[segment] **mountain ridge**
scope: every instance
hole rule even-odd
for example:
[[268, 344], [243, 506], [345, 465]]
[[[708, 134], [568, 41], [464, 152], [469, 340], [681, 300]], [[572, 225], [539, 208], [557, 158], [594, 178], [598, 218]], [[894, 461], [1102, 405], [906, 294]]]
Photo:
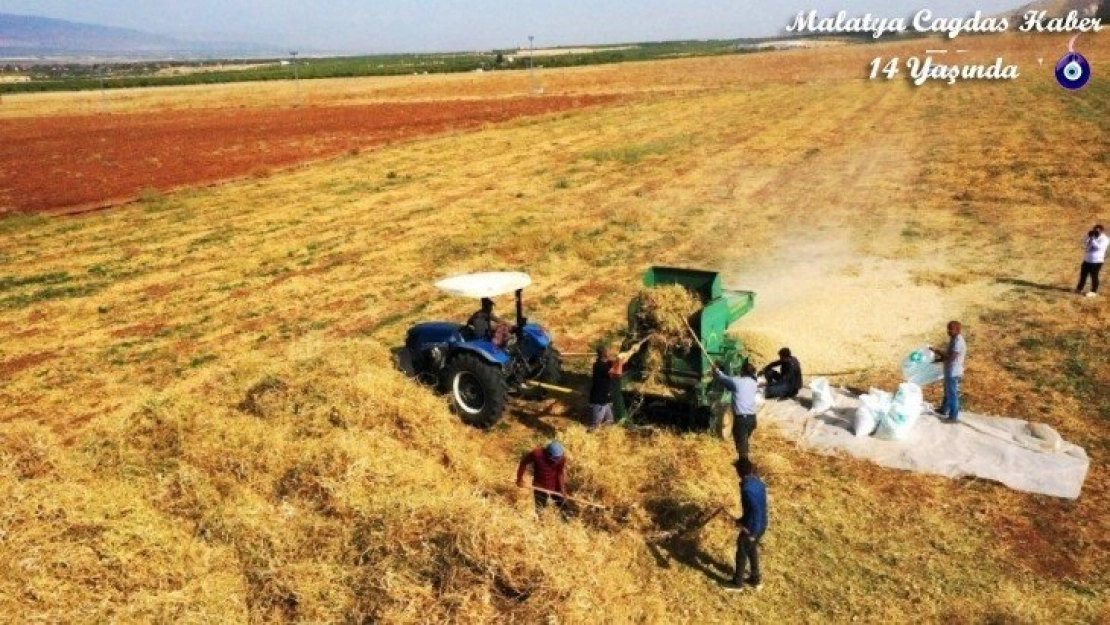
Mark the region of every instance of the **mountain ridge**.
[[251, 43], [240, 43], [189, 41], [133, 29], [53, 18], [0, 12], [0, 57], [76, 55], [122, 55], [127, 56], [196, 55], [274, 53], [278, 51], [270, 46]]

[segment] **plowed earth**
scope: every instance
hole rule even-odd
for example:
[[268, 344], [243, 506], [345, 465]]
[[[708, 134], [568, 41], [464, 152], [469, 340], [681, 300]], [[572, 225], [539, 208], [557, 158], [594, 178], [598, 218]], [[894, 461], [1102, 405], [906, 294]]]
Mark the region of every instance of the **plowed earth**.
[[272, 170], [421, 136], [475, 128], [486, 124], [612, 102], [617, 96], [548, 96], [525, 98], [392, 103], [277, 109], [216, 109], [50, 117], [0, 120], [0, 214], [16, 212], [81, 212], [131, 200], [145, 191], [165, 191], [267, 173]]

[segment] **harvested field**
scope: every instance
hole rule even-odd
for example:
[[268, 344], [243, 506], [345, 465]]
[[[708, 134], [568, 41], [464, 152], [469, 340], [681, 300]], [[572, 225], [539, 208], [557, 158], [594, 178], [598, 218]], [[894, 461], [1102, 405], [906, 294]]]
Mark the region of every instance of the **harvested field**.
[[[307, 106], [355, 105], [388, 102], [420, 102], [468, 99], [514, 98], [531, 93], [532, 79], [528, 71], [498, 71], [494, 72], [306, 80], [235, 83], [71, 93], [59, 92], [18, 94], [4, 97], [0, 118], [21, 118], [88, 113], [120, 113], [229, 108], [265, 109], [290, 107], [299, 102]], [[871, 46], [841, 46], [783, 51], [768, 54], [721, 56], [555, 69], [535, 69], [534, 78], [546, 96], [647, 95], [664, 97], [721, 90], [762, 89], [770, 85], [836, 84], [864, 79], [868, 63], [878, 53], [901, 56], [920, 54], [926, 41], [910, 41]], [[1037, 65], [1038, 59], [1052, 58], [1068, 42], [1049, 37], [1006, 37], [987, 40], [967, 39], [968, 61], [993, 61], [997, 41], [1002, 41], [1008, 58], [1026, 67]], [[1099, 43], [1094, 37], [1083, 44], [1091, 47]], [[1089, 56], [1097, 66], [1098, 53]]]
[[[862, 80], [869, 58], [921, 52], [923, 41], [539, 73], [547, 92], [633, 94], [617, 103], [410, 140], [227, 184], [149, 196], [115, 209], [74, 216], [19, 215], [0, 218], [0, 435], [0, 622], [522, 622], [526, 623], [1107, 622], [1110, 420], [1110, 305], [1072, 294], [1082, 233], [1107, 217], [1110, 82], [1097, 78], [1082, 92], [1064, 92], [1035, 60], [1057, 58], [1066, 40], [985, 36], [966, 39], [979, 56], [1005, 54], [1029, 70], [1017, 82], [915, 86]], [[760, 366], [783, 343], [791, 345], [808, 373], [862, 369], [837, 381], [890, 388], [905, 348], [939, 340], [949, 317], [963, 320], [970, 351], [964, 397], [969, 410], [1042, 421], [1087, 450], [1093, 460], [1082, 495], [1074, 501], [1021, 493], [981, 480], [955, 480], [886, 469], [857, 459], [816, 456], [761, 424], [751, 444], [771, 494], [771, 522], [763, 554], [765, 589], [757, 595], [726, 595], [717, 584], [730, 574], [737, 531], [723, 514], [688, 535], [680, 531], [720, 507], [738, 513], [733, 444], [708, 435], [630, 428], [586, 432], [584, 373], [568, 382], [575, 394], [513, 399], [505, 418], [487, 432], [464, 426], [442, 397], [395, 372], [388, 354], [415, 321], [466, 319], [474, 302], [443, 296], [431, 282], [459, 272], [520, 268], [532, 276], [526, 308], [567, 353], [620, 334], [650, 264], [720, 270], [726, 287], [756, 290], [755, 310], [732, 327], [761, 348]], [[496, 97], [528, 80], [518, 75], [325, 83], [304, 92], [312, 105]], [[512, 484], [519, 455], [555, 436], [566, 444], [570, 494], [607, 506], [569, 520], [533, 519], [530, 493]], [[110, 93], [111, 112], [265, 108], [289, 101], [291, 85]], [[45, 117], [89, 103], [90, 93], [4, 99], [2, 117]], [[1081, 39], [1096, 77], [1110, 75], [1110, 38]]]
[[441, 102], [384, 103], [343, 106], [243, 110], [231, 109], [149, 112], [127, 114], [66, 116], [0, 120], [0, 212], [76, 212], [131, 200], [146, 190], [161, 192], [252, 175], [265, 176], [278, 168], [427, 135], [477, 128], [484, 124], [613, 102], [613, 96], [555, 96], [551, 97]]

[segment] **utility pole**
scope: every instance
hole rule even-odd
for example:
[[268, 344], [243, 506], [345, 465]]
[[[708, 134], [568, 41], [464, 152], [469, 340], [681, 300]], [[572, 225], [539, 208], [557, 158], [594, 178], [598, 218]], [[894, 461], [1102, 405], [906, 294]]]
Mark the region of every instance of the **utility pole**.
[[105, 76], [107, 69], [107, 65], [100, 65], [99, 70], [99, 80], [101, 96], [101, 111], [102, 113], [106, 111], [106, 99], [105, 80]]
[[537, 93], [537, 88], [535, 79], [534, 64], [534, 36], [530, 35], [528, 36], [529, 44], [529, 68], [530, 90], [533, 95]]
[[294, 70], [295, 92], [296, 97], [295, 100], [295, 107], [300, 107], [301, 103], [301, 95], [299, 81], [299, 73], [296, 59], [299, 51], [290, 51], [291, 61]]

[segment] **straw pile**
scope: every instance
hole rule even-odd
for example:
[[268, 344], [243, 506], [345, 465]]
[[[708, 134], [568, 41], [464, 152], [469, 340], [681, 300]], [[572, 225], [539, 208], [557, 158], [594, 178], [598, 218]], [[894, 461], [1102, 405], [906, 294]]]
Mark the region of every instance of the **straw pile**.
[[[503, 440], [462, 425], [439, 397], [391, 370], [387, 350], [369, 342], [346, 341], [344, 345], [304, 342], [280, 360], [247, 355], [188, 384], [145, 397], [76, 431], [68, 453], [50, 429], [30, 423], [14, 424], [0, 443], [0, 492], [8, 503], [0, 527], [0, 614], [33, 614], [46, 621], [395, 622], [585, 622], [604, 612], [635, 623], [674, 620], [663, 600], [662, 580], [651, 578], [654, 562], [643, 547], [643, 535], [680, 510], [694, 517], [718, 502], [710, 499], [731, 489], [727, 481], [705, 488], [708, 468], [725, 462], [675, 456], [694, 441], [675, 447], [648, 445], [620, 430], [592, 436], [578, 428], [561, 436], [572, 456], [567, 486], [578, 497], [606, 505], [606, 512], [583, 510], [569, 523], [533, 518], [531, 493], [511, 485], [519, 454], [547, 438]], [[643, 450], [623, 456], [612, 451], [642, 446]]]
[[642, 289], [637, 297], [638, 308], [636, 333], [641, 338], [648, 337], [643, 353], [642, 369], [644, 374], [644, 380], [638, 392], [669, 396], [672, 392], [661, 380], [666, 356], [673, 351], [684, 353], [695, 348], [694, 339], [687, 325], [689, 317], [702, 308], [703, 303], [695, 293], [676, 283]]
[[[767, 572], [786, 583], [834, 579], [847, 563], [861, 586], [845, 596], [842, 584], [813, 583], [804, 592], [728, 604], [706, 573], [729, 575], [736, 533], [727, 516], [738, 514], [732, 445], [703, 435], [643, 437], [616, 427], [591, 434], [574, 421], [554, 420], [568, 452], [568, 490], [576, 497], [606, 505], [607, 511], [584, 510], [565, 524], [550, 512], [535, 520], [530, 493], [511, 485], [519, 455], [552, 435], [510, 417], [503, 431], [483, 432], [462, 425], [440, 398], [390, 369], [387, 350], [371, 342], [346, 339], [340, 344], [302, 342], [285, 354], [249, 354], [60, 433], [25, 419], [8, 424], [0, 441], [0, 614], [10, 620], [57, 622], [297, 622], [444, 623], [717, 622], [729, 615], [794, 623], [814, 613], [814, 596], [833, 621], [846, 598], [885, 620], [903, 620], [912, 610], [868, 590], [886, 582], [906, 587], [916, 583], [945, 604], [928, 603], [927, 620], [951, 620], [952, 614], [1035, 622], [1049, 619], [1067, 604], [1068, 590], [1037, 593], [1041, 579], [1018, 583], [1002, 578], [1009, 594], [995, 600], [982, 580], [995, 581], [999, 556], [985, 558], [992, 534], [960, 533], [967, 515], [940, 509], [901, 533], [870, 533], [867, 529], [901, 520], [917, 502], [900, 502], [891, 492], [982, 507], [983, 495], [955, 489], [946, 481], [891, 473], [868, 464], [799, 453], [770, 430], [757, 435], [758, 464], [779, 501], [768, 537]], [[920, 559], [930, 576], [904, 564], [907, 544], [924, 544], [938, 532], [954, 535], [960, 559]], [[1097, 621], [1098, 597], [1081, 595], [1064, 620]], [[965, 597], [929, 580], [953, 576], [976, 593]], [[825, 540], [835, 557], [813, 558], [813, 540]], [[699, 527], [722, 504], [726, 511]]]

